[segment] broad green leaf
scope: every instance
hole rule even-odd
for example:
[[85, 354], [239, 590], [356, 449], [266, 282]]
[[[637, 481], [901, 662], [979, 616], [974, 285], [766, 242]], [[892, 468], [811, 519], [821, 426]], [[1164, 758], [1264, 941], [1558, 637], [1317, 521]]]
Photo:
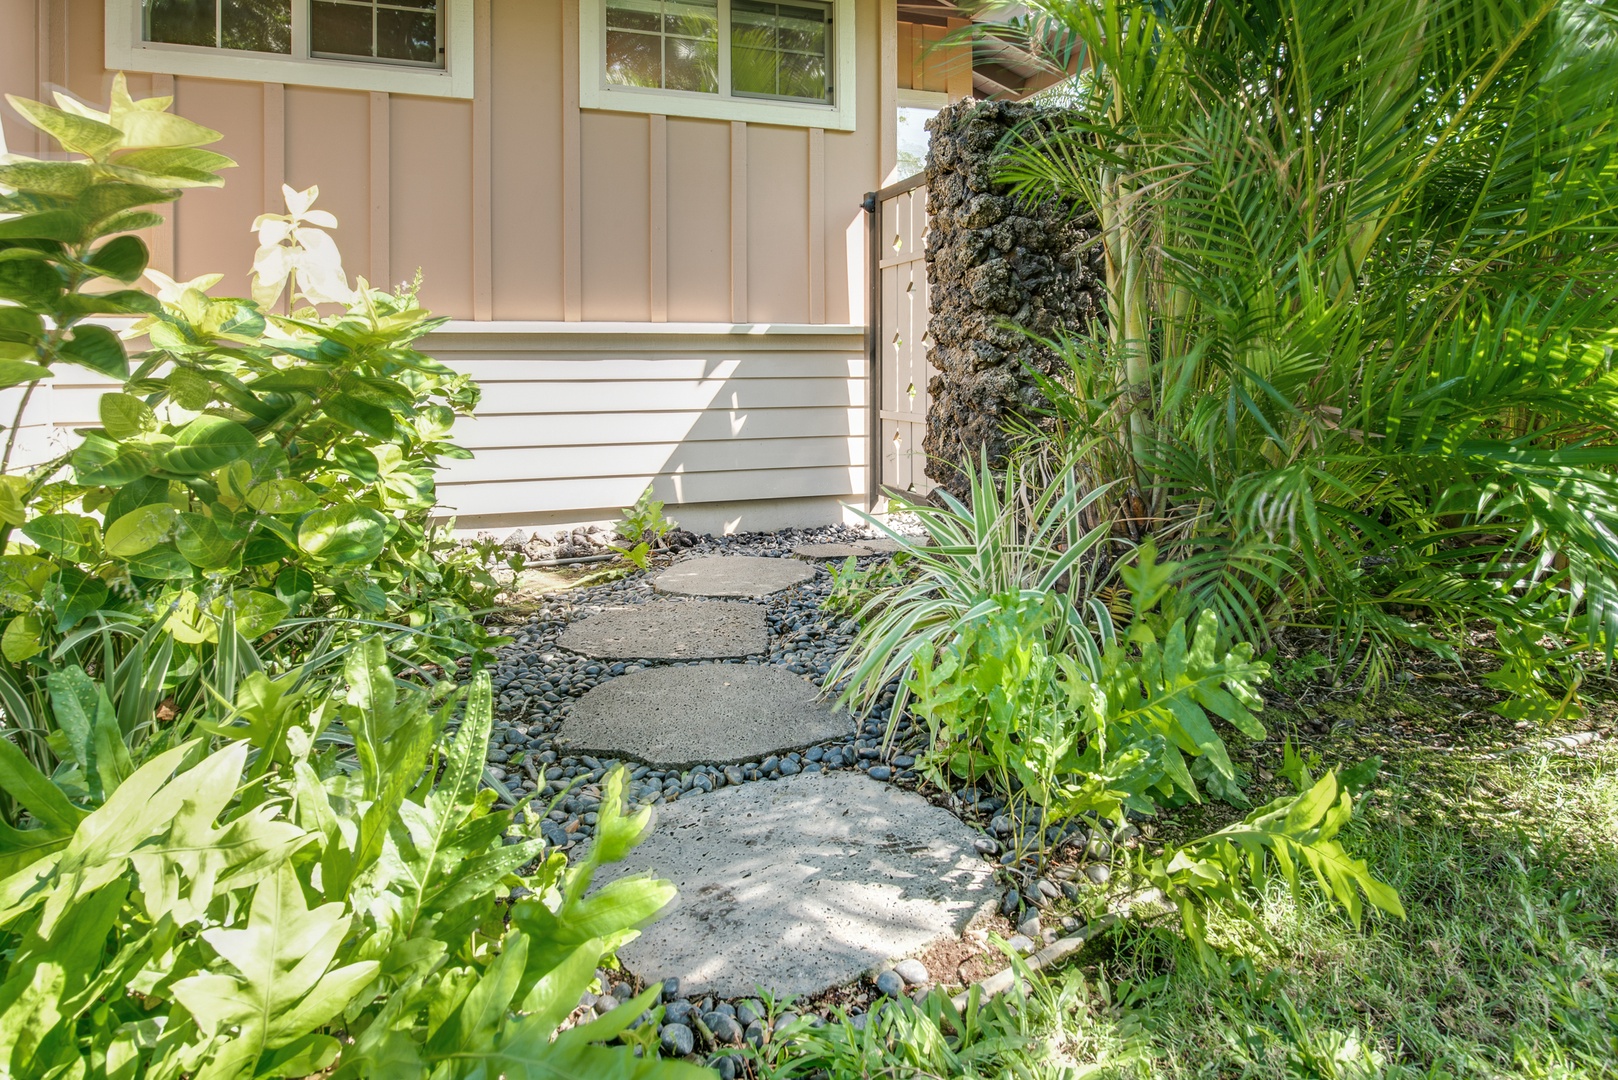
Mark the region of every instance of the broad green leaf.
[[179, 521], [178, 511], [169, 503], [153, 503], [136, 508], [108, 525], [103, 541], [106, 552], [116, 558], [129, 558], [167, 541], [175, 535]]
[[391, 439], [395, 437], [396, 431], [393, 415], [387, 408], [361, 400], [353, 395], [340, 393], [327, 398], [322, 404], [325, 413], [334, 420], [379, 439]]
[[101, 608], [108, 598], [109, 590], [106, 582], [71, 565], [61, 569], [51, 583], [53, 588], [45, 593], [58, 622], [55, 628], [58, 633], [65, 632], [87, 616]]
[[98, 432], [88, 432], [71, 457], [75, 481], [82, 486], [122, 487], [146, 478], [152, 467], [152, 460], [145, 448], [138, 445], [121, 444]]
[[0, 476], [0, 523], [12, 526], [19, 526], [24, 523], [27, 510], [24, 501], [28, 492], [28, 480], [21, 476]]
[[220, 570], [240, 560], [242, 546], [224, 536], [212, 518], [202, 514], [184, 512], [179, 515], [180, 527], [174, 539], [177, 549], [192, 564], [204, 570]]
[[257, 440], [250, 431], [236, 422], [212, 415], [205, 415], [196, 418], [175, 434], [173, 447], [160, 456], [160, 464], [168, 471], [185, 475], [196, 475], [207, 473], [253, 452], [257, 447]]
[[298, 514], [314, 510], [319, 504], [319, 500], [307, 486], [292, 478], [271, 479], [250, 488], [246, 494], [246, 504], [259, 512], [274, 514]]
[[67, 210], [51, 210], [29, 214], [24, 214], [0, 221], [0, 240], [48, 240], [70, 245], [78, 243], [85, 224], [80, 214]]
[[45, 551], [73, 560], [81, 559], [94, 549], [99, 527], [95, 519], [72, 513], [59, 513], [36, 517], [22, 526], [22, 533]]
[[349, 504], [314, 511], [303, 520], [298, 529], [298, 544], [302, 550], [313, 557], [329, 563], [371, 562], [381, 553], [386, 537], [385, 521], [380, 514], [366, 507]]
[[256, 1075], [262, 1055], [300, 1040], [335, 1018], [378, 969], [377, 961], [365, 961], [329, 970], [351, 922], [341, 901], [308, 908], [301, 885], [290, 867], [285, 866], [256, 889], [245, 927], [204, 929], [202, 936], [229, 967], [219, 973], [192, 975], [175, 983], [171, 992], [191, 1013], [212, 1047], [207, 1062], [196, 1074], [199, 1079]]
[[128, 358], [123, 344], [116, 334], [104, 327], [92, 325], [79, 325], [74, 328], [71, 338], [60, 347], [61, 360], [82, 366], [122, 381], [129, 377]]
[[195, 577], [194, 567], [173, 545], [163, 545], [126, 558], [122, 562], [131, 575], [156, 580], [183, 580]]
[[149, 261], [149, 252], [144, 241], [137, 236], [125, 234], [112, 238], [91, 254], [87, 263], [103, 276], [127, 283], [132, 283], [139, 279], [146, 269]]
[[93, 178], [89, 164], [78, 162], [25, 161], [0, 166], [0, 186], [6, 186], [18, 191], [70, 198], [78, 196], [92, 183]]
[[45, 628], [41, 619], [33, 612], [25, 612], [12, 619], [0, 636], [0, 654], [11, 663], [19, 663], [42, 652], [45, 647], [42, 640]]
[[[219, 132], [172, 113], [146, 110], [126, 112], [115, 120], [123, 127], [122, 146], [135, 153], [148, 148], [192, 148], [216, 142], [223, 138]], [[183, 165], [170, 165], [166, 171], [166, 175], [173, 175], [176, 170], [199, 171]], [[121, 165], [126, 163], [126, 157], [122, 154], [114, 161]]]
[[118, 392], [102, 394], [99, 403], [99, 414], [103, 429], [111, 439], [121, 442], [159, 430], [161, 426], [154, 412], [145, 402], [131, 394]]
[[273, 587], [277, 597], [288, 606], [290, 612], [295, 614], [314, 596], [315, 580], [309, 572], [297, 567], [287, 567], [278, 574]]
[[45, 585], [57, 568], [53, 562], [32, 554], [15, 553], [0, 557], [0, 604], [16, 610], [27, 610], [32, 609]]
[[93, 159], [101, 159], [123, 140], [123, 133], [110, 125], [27, 99], [8, 94], [7, 101], [29, 122], [52, 137], [65, 148]]
[[[11, 358], [0, 358], [0, 389], [32, 382], [51, 377], [52, 373], [49, 368], [26, 360]], [[33, 349], [27, 350], [31, 355]]]
[[242, 637], [251, 640], [262, 636], [275, 628], [287, 616], [289, 609], [288, 605], [276, 597], [258, 590], [233, 590], [228, 596], [215, 598], [209, 605], [209, 613], [221, 620], [227, 611], [234, 612], [236, 630]]

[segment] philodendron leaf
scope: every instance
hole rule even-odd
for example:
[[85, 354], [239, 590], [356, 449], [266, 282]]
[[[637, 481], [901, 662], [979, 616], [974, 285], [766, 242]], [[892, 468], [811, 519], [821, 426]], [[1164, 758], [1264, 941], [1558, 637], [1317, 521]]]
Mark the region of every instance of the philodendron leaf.
[[56, 630], [59, 634], [69, 629], [89, 614], [101, 608], [108, 598], [109, 592], [107, 583], [72, 566], [65, 566], [56, 574], [46, 595], [57, 620]]

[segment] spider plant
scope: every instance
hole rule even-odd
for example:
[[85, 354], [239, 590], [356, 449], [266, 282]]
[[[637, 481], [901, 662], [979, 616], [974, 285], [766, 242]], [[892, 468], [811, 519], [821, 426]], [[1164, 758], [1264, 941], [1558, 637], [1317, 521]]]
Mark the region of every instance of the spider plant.
[[1052, 621], [1052, 649], [1091, 642], [1080, 605], [1089, 603], [1099, 578], [1110, 573], [1111, 521], [1098, 518], [1097, 510], [1107, 488], [1087, 486], [1071, 465], [1041, 468], [1034, 457], [1014, 458], [997, 476], [984, 455], [970, 478], [970, 502], [964, 503], [939, 489], [942, 505], [896, 501], [893, 511], [913, 513], [920, 521], [926, 538], [904, 535], [873, 517], [866, 520], [901, 545], [896, 558], [908, 572], [904, 581], [874, 594], [854, 616], [861, 628], [845, 654], [826, 677], [828, 687], [849, 680], [840, 701], [867, 714], [892, 682], [901, 681], [892, 715], [898, 716], [909, 694], [901, 679], [922, 647], [945, 648], [967, 623], [1024, 600], [1036, 605], [1049, 596], [1059, 596], [1063, 617]]

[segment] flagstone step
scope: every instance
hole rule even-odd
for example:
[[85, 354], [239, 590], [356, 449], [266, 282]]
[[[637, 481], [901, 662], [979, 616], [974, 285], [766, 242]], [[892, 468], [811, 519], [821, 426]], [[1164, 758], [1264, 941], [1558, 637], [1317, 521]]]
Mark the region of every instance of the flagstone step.
[[570, 624], [557, 640], [560, 647], [592, 658], [634, 660], [685, 660], [738, 658], [766, 653], [770, 645], [764, 607], [751, 603], [731, 601], [690, 600], [686, 601], [660, 601], [609, 608]]
[[795, 559], [716, 555], [699, 557], [676, 563], [654, 579], [654, 588], [661, 593], [702, 597], [759, 599], [812, 579], [815, 569]]
[[990, 911], [999, 898], [992, 869], [974, 847], [975, 832], [953, 815], [915, 794], [851, 773], [805, 773], [776, 782], [750, 783], [658, 807], [654, 826], [626, 860], [598, 872], [600, 882], [643, 872], [671, 880], [680, 891], [674, 908], [617, 953], [621, 963], [647, 981], [678, 977], [682, 996], [738, 997], [755, 993], [758, 985], [778, 994], [811, 995], [855, 980], [896, 959], [920, 953], [940, 939], [959, 936], [973, 919]]
[[901, 545], [892, 539], [881, 538], [841, 543], [808, 543], [795, 546], [792, 551], [798, 558], [813, 560], [840, 560], [852, 557], [858, 558], [882, 554], [891, 554], [901, 550]]
[[706, 664], [655, 668], [617, 677], [592, 689], [574, 704], [557, 733], [557, 744], [569, 753], [593, 753], [632, 758], [663, 769], [710, 763], [738, 763], [851, 735], [854, 729], [853, 718], [820, 702], [816, 686], [778, 667], [730, 664]]

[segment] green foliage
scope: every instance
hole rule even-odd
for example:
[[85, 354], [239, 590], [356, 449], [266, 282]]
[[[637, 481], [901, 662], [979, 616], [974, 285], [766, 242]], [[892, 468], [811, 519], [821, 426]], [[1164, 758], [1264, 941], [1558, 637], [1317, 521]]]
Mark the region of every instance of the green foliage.
[[1263, 739], [1264, 731], [1255, 714], [1262, 706], [1256, 687], [1269, 671], [1246, 644], [1231, 645], [1211, 611], [1204, 611], [1190, 628], [1167, 584], [1175, 568], [1158, 564], [1150, 541], [1120, 573], [1129, 585], [1130, 619], [1120, 631], [1106, 609], [1097, 605], [1095, 630], [1069, 631], [1069, 650], [1055, 653], [1049, 642], [1063, 599], [1051, 593], [1035, 601], [1009, 599], [960, 627], [942, 652], [925, 642], [915, 654], [911, 686], [914, 710], [929, 726], [929, 745], [922, 766], [937, 781], [990, 779], [1010, 800], [1034, 803], [1047, 822], [1083, 814], [1121, 821], [1125, 809], [1151, 814], [1161, 804], [1200, 799], [1204, 785], [1228, 800], [1241, 797], [1237, 773], [1213, 719], [1223, 720], [1251, 739]]
[[[484, 657], [491, 640], [472, 614], [493, 599], [495, 584], [474, 558], [429, 526], [440, 462], [468, 455], [449, 440], [451, 426], [477, 404], [478, 388], [414, 347], [437, 325], [411, 293], [349, 288], [325, 226], [336, 220], [310, 206], [316, 192], [286, 192], [290, 213], [262, 217], [256, 282], [278, 294], [290, 283], [291, 313], [280, 315], [253, 301], [210, 297], [217, 276], [180, 284], [146, 268], [146, 248], [130, 231], [150, 224], [147, 208], [175, 198], [184, 187], [216, 186], [230, 159], [200, 148], [221, 136], [167, 112], [169, 98], [132, 101], [120, 76], [105, 114], [59, 95], [60, 109], [13, 97], [12, 106], [80, 159], [0, 165], [0, 211], [12, 214], [0, 229], [0, 355], [10, 384], [26, 383], [0, 467], [0, 685], [15, 726], [35, 732], [19, 748], [67, 789], [102, 795], [85, 736], [45, 680], [52, 671], [97, 671], [117, 717], [116, 734], [139, 762], [161, 700], [187, 716], [214, 694], [230, 699], [246, 653], [292, 667], [301, 653], [326, 651], [322, 635], [339, 622], [346, 642], [384, 621], [398, 626], [391, 645], [417, 663]], [[84, 430], [72, 451], [20, 474], [7, 473], [22, 411], [35, 387], [71, 362], [114, 376], [123, 386], [101, 397], [98, 427]], [[131, 358], [121, 338], [84, 319], [107, 314], [141, 316], [128, 337], [145, 336], [151, 349]], [[158, 285], [157, 296], [105, 284], [131, 285], [144, 275]], [[320, 314], [315, 303], [342, 303], [337, 313]], [[8, 800], [0, 799], [0, 819], [13, 821]]]
[[[1363, 860], [1351, 858], [1336, 837], [1352, 818], [1353, 798], [1348, 782], [1340, 784], [1336, 772], [1329, 772], [1294, 796], [1279, 798], [1251, 813], [1242, 821], [1181, 846], [1170, 853], [1140, 862], [1140, 873], [1178, 907], [1186, 935], [1204, 961], [1216, 960], [1208, 944], [1205, 910], [1212, 907], [1244, 917], [1255, 926], [1259, 923], [1246, 898], [1250, 889], [1262, 893], [1270, 876], [1277, 871], [1295, 899], [1299, 898], [1306, 870], [1325, 895], [1342, 907], [1358, 926], [1364, 902], [1398, 917], [1405, 916], [1397, 891], [1373, 876]], [[1369, 779], [1362, 770], [1351, 780], [1356, 787]]]
[[[867, 711], [890, 684], [905, 679], [918, 653], [930, 644], [936, 651], [951, 640], [959, 628], [1007, 604], [1039, 604], [1059, 592], [1079, 599], [1088, 593], [1088, 584], [1104, 576], [1108, 526], [1092, 521], [1101, 490], [1085, 490], [1071, 469], [1058, 469], [1053, 477], [1036, 478], [1031, 462], [1013, 461], [998, 482], [985, 460], [972, 476], [969, 505], [940, 490], [943, 506], [895, 503], [894, 510], [916, 514], [929, 538], [926, 542], [894, 532], [871, 518], [872, 524], [899, 544], [905, 578], [875, 593], [854, 613], [862, 627], [826, 679], [827, 686], [849, 679], [842, 701]], [[1089, 635], [1074, 603], [1061, 603], [1062, 618], [1050, 622], [1051, 648], [1061, 650], [1071, 631], [1081, 640]], [[898, 716], [909, 694], [902, 684], [892, 714]]]
[[[88, 1076], [300, 1077], [335, 1066], [334, 1076], [475, 1076], [672, 1077], [707, 1073], [604, 1047], [654, 1002], [657, 988], [596, 1021], [557, 1034], [602, 961], [673, 898], [668, 884], [634, 877], [588, 892], [596, 868], [625, 856], [648, 823], [648, 810], [625, 814], [623, 770], [606, 778], [597, 843], [576, 867], [524, 834], [518, 808], [492, 810], [493, 792], [478, 785], [492, 721], [490, 680], [480, 673], [463, 696], [433, 709], [424, 690], [394, 681], [381, 640], [370, 637], [346, 656], [346, 695], [326, 701], [258, 675], [244, 680], [229, 725], [240, 737], [212, 751], [194, 740], [172, 747], [124, 776], [103, 805], [85, 814], [0, 739], [0, 775], [36, 825], [4, 833], [7, 877], [0, 878], [0, 953], [8, 957], [0, 981], [0, 1064], [13, 1075], [46, 1075], [75, 1064]], [[355, 742], [358, 770], [339, 769], [334, 750], [317, 751], [317, 735], [337, 721]], [[458, 705], [465, 708], [453, 741], [441, 738]]]
[[901, 583], [906, 578], [909, 556], [901, 550], [891, 558], [873, 561], [862, 567], [857, 558], [851, 556], [842, 563], [830, 568], [831, 588], [821, 605], [824, 610], [847, 617], [854, 617], [879, 593]]
[[[1053, 396], [1067, 434], [1099, 476], [1141, 493], [1149, 527], [1176, 561], [1193, 599], [1252, 640], [1289, 621], [1331, 630], [1335, 665], [1379, 685], [1401, 649], [1419, 647], [1456, 659], [1468, 627], [1482, 621], [1519, 640], [1505, 647], [1511, 679], [1541, 677], [1519, 643], [1556, 634], [1568, 649], [1611, 652], [1618, 641], [1618, 381], [1612, 367], [1618, 276], [1613, 236], [1618, 216], [1618, 20], [1600, 0], [1533, 0], [1480, 7], [1469, 0], [1383, 0], [1351, 7], [1317, 0], [1299, 4], [1039, 0], [996, 29], [1087, 73], [1072, 84], [1073, 110], [1034, 119], [1008, 145], [1003, 176], [1029, 198], [1061, 197], [1096, 210], [1107, 258], [1109, 341], [1062, 344], [1073, 376]], [[1566, 682], [1552, 678], [1529, 712], [1553, 715]]]
[[678, 522], [663, 515], [665, 503], [654, 498], [650, 484], [632, 507], [623, 509], [623, 518], [616, 527], [616, 534], [632, 546], [644, 544], [650, 547], [659, 547], [669, 532], [678, 527]]

